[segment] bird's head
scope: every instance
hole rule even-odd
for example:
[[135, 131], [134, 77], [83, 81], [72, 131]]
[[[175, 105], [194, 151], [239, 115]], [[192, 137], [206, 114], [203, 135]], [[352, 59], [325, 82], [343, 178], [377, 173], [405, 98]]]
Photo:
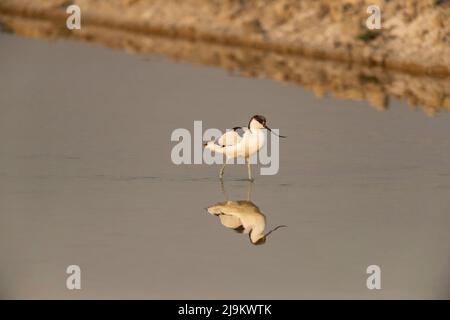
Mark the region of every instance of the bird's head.
[[261, 232], [254, 233], [253, 230], [250, 231], [249, 236], [251, 243], [255, 245], [260, 245], [265, 244], [268, 237], [271, 233], [279, 229], [279, 228], [288, 227], [285, 225], [280, 225], [271, 230], [267, 233], [265, 235]]
[[264, 116], [260, 115], [254, 115], [250, 120], [248, 126], [249, 129], [261, 129], [266, 128], [266, 119]]
[[266, 236], [262, 234], [252, 235], [252, 232], [250, 232], [249, 236], [250, 240], [253, 245], [261, 245], [266, 243]]
[[[275, 134], [275, 132], [271, 132], [273, 131], [267, 126], [267, 122], [265, 117], [261, 115], [254, 115], [250, 120], [248, 125], [248, 129], [266, 129], [270, 132]], [[282, 138], [286, 138], [286, 136], [278, 135], [278, 136]]]

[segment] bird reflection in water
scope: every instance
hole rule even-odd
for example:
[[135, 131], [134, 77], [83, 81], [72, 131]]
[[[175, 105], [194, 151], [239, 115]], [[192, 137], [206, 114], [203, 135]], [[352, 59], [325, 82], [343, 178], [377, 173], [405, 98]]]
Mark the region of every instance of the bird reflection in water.
[[266, 217], [260, 210], [251, 200], [251, 195], [253, 183], [252, 181], [248, 181], [247, 200], [230, 200], [224, 186], [223, 180], [221, 180], [221, 189], [225, 197], [226, 201], [215, 204], [208, 207], [207, 208], [208, 213], [218, 216], [223, 226], [234, 230], [240, 233], [248, 234], [251, 243], [257, 245], [264, 244], [267, 238], [273, 231], [286, 226], [282, 225], [278, 226], [266, 233], [264, 233], [266, 225]]

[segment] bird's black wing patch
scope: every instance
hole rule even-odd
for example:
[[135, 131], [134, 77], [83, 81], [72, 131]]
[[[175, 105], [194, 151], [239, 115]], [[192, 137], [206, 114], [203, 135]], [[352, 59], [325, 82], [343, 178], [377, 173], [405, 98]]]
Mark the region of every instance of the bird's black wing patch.
[[[237, 132], [239, 136], [243, 137], [241, 136], [243, 135], [245, 131], [244, 132], [245, 127], [234, 127], [230, 130]], [[228, 145], [221, 145], [221, 147], [225, 147]]]
[[244, 132], [245, 127], [236, 127], [232, 128], [233, 131], [238, 132], [238, 134], [242, 136]]

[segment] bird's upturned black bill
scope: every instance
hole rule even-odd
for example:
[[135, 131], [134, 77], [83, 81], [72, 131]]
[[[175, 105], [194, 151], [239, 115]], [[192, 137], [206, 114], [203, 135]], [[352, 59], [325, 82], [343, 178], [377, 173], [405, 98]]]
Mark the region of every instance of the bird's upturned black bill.
[[279, 135], [271, 130], [268, 126], [264, 125], [264, 126], [268, 131], [281, 138], [287, 138], [287, 136], [281, 135]]

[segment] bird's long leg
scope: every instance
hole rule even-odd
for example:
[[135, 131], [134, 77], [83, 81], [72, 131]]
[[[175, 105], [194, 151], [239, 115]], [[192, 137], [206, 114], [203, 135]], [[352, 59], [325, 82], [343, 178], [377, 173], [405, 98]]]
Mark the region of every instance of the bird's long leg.
[[248, 183], [247, 196], [247, 201], [251, 201], [251, 195], [252, 191], [253, 181], [249, 181]]
[[221, 186], [221, 190], [224, 195], [226, 201], [230, 200], [229, 199], [228, 195], [225, 188], [223, 179], [220, 179]]
[[253, 181], [252, 174], [251, 165], [249, 159], [246, 159], [248, 167], [248, 177], [249, 181]]
[[223, 175], [226, 164], [226, 161], [222, 166], [219, 172], [219, 178], [222, 179], [223, 179]]

